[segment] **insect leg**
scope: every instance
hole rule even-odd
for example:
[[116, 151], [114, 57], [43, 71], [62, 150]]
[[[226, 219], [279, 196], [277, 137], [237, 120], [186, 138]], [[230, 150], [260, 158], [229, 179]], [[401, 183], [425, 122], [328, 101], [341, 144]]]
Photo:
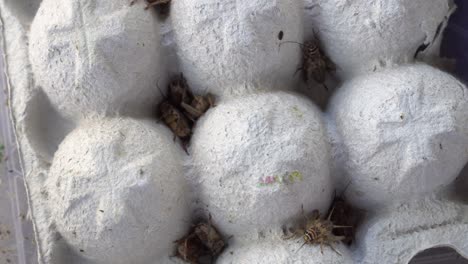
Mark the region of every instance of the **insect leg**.
[[[177, 119], [176, 130], [174, 131], [179, 131], [180, 126], [181, 128], [180, 123], [181, 125], [181, 119], [182, 119], [179, 115], [179, 118]], [[174, 142], [175, 140], [177, 135], [176, 134], [175, 132], [174, 134]]]
[[304, 46], [304, 45], [305, 44], [301, 43], [294, 41], [284, 41], [280, 43], [278, 48], [282, 47], [280, 46], [287, 43], [291, 43], [298, 44], [301, 48], [302, 50]]
[[342, 254], [334, 248], [332, 244], [328, 244], [328, 247], [329, 245], [331, 249], [339, 255], [342, 256]]
[[305, 241], [301, 246], [296, 252], [296, 253], [301, 249], [302, 249], [303, 246], [307, 244], [307, 241]]
[[293, 234], [291, 234], [287, 236], [283, 235], [282, 238], [284, 240], [288, 240], [293, 238], [297, 236], [296, 235], [294, 232]]
[[210, 107], [214, 107], [216, 106], [215, 103], [215, 99], [213, 95], [211, 94], [207, 94], [206, 97], [208, 102], [210, 106]]
[[345, 239], [347, 237], [343, 236], [330, 236], [329, 239], [334, 242], [339, 242]]
[[333, 229], [338, 228], [353, 228], [353, 226], [345, 226], [337, 225], [333, 225]]
[[297, 73], [303, 70], [303, 67], [298, 67], [300, 68], [296, 69], [295, 74], [294, 72], [293, 77], [297, 75]]
[[312, 213], [312, 217], [315, 221], [316, 220], [320, 218], [320, 214], [318, 210], [314, 210]]
[[329, 214], [327, 218], [328, 221], [330, 221], [330, 220], [335, 208], [335, 206], [333, 206], [332, 209]]
[[[156, 84], [157, 87], [160, 93], [163, 97], [163, 98], [167, 99], [168, 97], [168, 96], [164, 94], [159, 86], [159, 78]], [[138, 0], [134, 0], [131, 2], [135, 2]]]
[[184, 244], [185, 249], [184, 252], [183, 258], [186, 262], [187, 260], [187, 255], [188, 243], [188, 239], [185, 239]]
[[186, 117], [193, 123], [197, 122], [195, 121], [197, 120], [193, 117], [192, 116], [192, 115], [187, 114]]
[[332, 72], [336, 71], [336, 66], [331, 60], [331, 59], [326, 56], [324, 56], [325, 62], [326, 62], [327, 70]]
[[188, 151], [187, 144], [188, 146], [188, 142], [187, 140], [183, 140], [181, 143], [183, 150], [187, 153], [185, 154], [190, 155]]
[[181, 107], [191, 115], [197, 118], [201, 117], [204, 114], [198, 110], [190, 105], [189, 105], [184, 102], [182, 102]]
[[208, 237], [210, 241], [209, 241], [211, 244], [212, 231], [214, 232], [213, 228], [212, 227], [212, 217], [211, 213], [209, 213], [208, 224], [209, 222]]
[[340, 195], [341, 198], [344, 198], [345, 193], [348, 189], [351, 184], [352, 184], [352, 180], [350, 180], [343, 190], [341, 194]]
[[329, 89], [325, 83], [322, 83], [322, 84], [325, 89], [325, 90], [329, 91]]

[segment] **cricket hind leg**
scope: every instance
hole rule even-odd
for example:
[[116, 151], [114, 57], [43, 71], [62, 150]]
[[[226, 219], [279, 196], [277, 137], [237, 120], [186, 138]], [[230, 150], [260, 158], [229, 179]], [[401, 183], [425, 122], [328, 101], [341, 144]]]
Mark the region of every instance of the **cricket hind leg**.
[[345, 239], [347, 237], [343, 236], [330, 236], [329, 239], [330, 241], [335, 242], [339, 242]]
[[192, 116], [196, 118], [197, 119], [203, 115], [203, 113], [197, 109], [183, 102], [182, 103], [181, 105], [184, 110]]
[[187, 261], [187, 254], [188, 244], [188, 240], [187, 238], [184, 242], [184, 245], [185, 249], [183, 257], [184, 261]]

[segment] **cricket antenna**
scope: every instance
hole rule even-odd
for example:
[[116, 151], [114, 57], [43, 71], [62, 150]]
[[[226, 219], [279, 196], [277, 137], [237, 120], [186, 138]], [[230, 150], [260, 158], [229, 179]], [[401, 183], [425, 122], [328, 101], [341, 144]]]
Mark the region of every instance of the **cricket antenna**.
[[333, 206], [332, 209], [329, 214], [327, 220], [329, 220], [330, 222], [330, 220], [335, 208], [335, 206]]
[[302, 246], [303, 247], [307, 244], [307, 240], [306, 242], [304, 242], [301, 246], [296, 252], [296, 253], [300, 251], [301, 248], [302, 250]]
[[326, 91], [330, 91], [329, 90], [328, 86], [324, 83], [322, 83], [323, 86]]
[[344, 197], [345, 192], [347, 191], [349, 187], [352, 183], [352, 180], [350, 180], [343, 190], [340, 196], [340, 197]]
[[162, 91], [159, 85], [159, 80], [160, 80], [158, 77], [157, 84], [156, 85], [161, 94], [164, 98], [168, 98], [167, 97]]
[[281, 45], [288, 43], [292, 43], [297, 44], [301, 47], [301, 49], [305, 46], [303, 45], [305, 44], [294, 41], [284, 41], [280, 43], [278, 47], [278, 51], [280, 49]]

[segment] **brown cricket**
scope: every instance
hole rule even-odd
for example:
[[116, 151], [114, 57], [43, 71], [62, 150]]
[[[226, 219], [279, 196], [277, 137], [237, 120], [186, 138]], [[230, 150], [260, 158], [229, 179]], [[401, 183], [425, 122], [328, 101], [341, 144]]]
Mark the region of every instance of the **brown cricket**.
[[211, 220], [211, 216], [210, 214], [208, 222], [201, 222], [193, 227], [188, 234], [181, 239], [174, 242], [177, 244], [176, 249], [176, 256], [185, 261], [192, 264], [196, 264], [200, 263], [200, 258], [205, 257], [210, 257], [212, 261], [221, 254], [226, 245], [223, 238], [217, 230], [213, 225]]
[[294, 43], [300, 45], [302, 52], [302, 62], [301, 67], [298, 68], [296, 72], [301, 70], [303, 80], [307, 83], [312, 79], [316, 82], [324, 86], [325, 90], [329, 90], [325, 83], [326, 79], [328, 73], [336, 70], [336, 66], [324, 53], [320, 48], [318, 39], [315, 36], [314, 39], [303, 43], [292, 41], [283, 41], [280, 45], [287, 43]]
[[170, 82], [169, 87], [169, 97], [172, 104], [179, 108], [183, 110], [186, 115], [190, 120], [194, 121], [201, 117], [207, 110], [215, 105], [215, 100], [213, 95], [209, 94], [205, 96], [197, 95], [193, 95], [189, 86], [187, 82], [182, 73], [177, 77], [176, 77]]
[[330, 246], [337, 254], [341, 255], [333, 246], [334, 243], [338, 243], [346, 238], [343, 236], [336, 236], [332, 233], [334, 229], [343, 228], [351, 228], [350, 226], [346, 226], [336, 225], [331, 221], [331, 217], [333, 213], [333, 208], [326, 219], [322, 219], [318, 210], [314, 210], [312, 213], [312, 217], [308, 218], [305, 214], [302, 207], [302, 213], [305, 219], [305, 226], [297, 229], [289, 236], [284, 237], [284, 239], [288, 239], [302, 237], [304, 240], [304, 242], [298, 250], [300, 250], [303, 246], [307, 244], [314, 245], [320, 245], [321, 252], [323, 255], [323, 246], [326, 245]]
[[335, 194], [329, 213], [330, 214], [333, 209], [333, 214], [330, 219], [334, 224], [344, 226], [351, 226], [352, 228], [333, 229], [333, 234], [337, 236], [342, 236], [345, 238], [341, 241], [350, 246], [354, 240], [356, 228], [360, 221], [363, 213], [362, 210], [358, 209], [354, 207], [345, 200], [344, 194], [350, 183], [349, 183], [340, 195]]
[[186, 144], [190, 137], [192, 132], [192, 128], [190, 122], [184, 114], [178, 109], [166, 100], [161, 102], [158, 108], [160, 115], [161, 120], [170, 128], [174, 135], [174, 141], [178, 137], [183, 141], [184, 149]]
[[194, 232], [203, 244], [210, 252], [212, 256], [218, 256], [222, 252], [226, 245], [226, 244], [220, 234], [212, 224], [211, 221], [211, 215], [208, 222], [209, 223], [204, 222], [200, 223], [195, 227]]
[[187, 81], [181, 72], [180, 75], [173, 78], [169, 84], [169, 99], [171, 103], [175, 106], [180, 108], [184, 102], [184, 104], [191, 104], [192, 101], [194, 97], [190, 90], [190, 88], [188, 85]]
[[158, 107], [161, 120], [170, 128], [174, 135], [174, 140], [177, 136], [181, 139], [184, 150], [188, 153], [186, 146], [187, 146], [191, 136], [193, 127], [195, 126], [196, 120], [200, 118], [209, 108], [214, 106], [215, 100], [211, 93], [205, 96], [193, 95], [185, 77], [184, 77], [182, 73], [171, 80], [168, 86], [169, 95], [166, 97], [159, 87], [160, 91], [164, 98]]
[[174, 242], [178, 245], [176, 245], [176, 252], [175, 256], [183, 260], [188, 263], [193, 264], [199, 264], [199, 258], [203, 255], [207, 253], [207, 250], [196, 235], [195, 233], [190, 233], [190, 234]]

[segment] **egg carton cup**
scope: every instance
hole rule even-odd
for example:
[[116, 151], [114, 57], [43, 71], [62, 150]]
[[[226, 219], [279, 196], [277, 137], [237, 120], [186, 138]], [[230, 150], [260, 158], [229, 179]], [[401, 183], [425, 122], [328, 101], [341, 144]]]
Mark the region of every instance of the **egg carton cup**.
[[[455, 180], [468, 160], [468, 97], [466, 86], [450, 74], [435, 67], [442, 33], [455, 6], [448, 0], [311, 1], [283, 0], [172, 1], [169, 18], [163, 19], [154, 10], [146, 11], [142, 0], [130, 6], [128, 0], [1, 0], [0, 5], [10, 103], [37, 243], [38, 263], [182, 263], [173, 257], [174, 241], [182, 237], [191, 226], [191, 219], [201, 213], [212, 215], [214, 224], [227, 237], [232, 236], [217, 263], [406, 263], [419, 252], [431, 247], [448, 246], [468, 257], [466, 186]], [[364, 219], [357, 228], [356, 240], [351, 247], [336, 243], [337, 253], [329, 247], [307, 246], [298, 251], [301, 240], [282, 240], [282, 227], [301, 218], [301, 206], [307, 213], [317, 208], [323, 214], [328, 210], [336, 190], [363, 213]], [[154, 117], [154, 109], [164, 96], [157, 87], [166, 87], [169, 77], [182, 71], [196, 94], [215, 94], [218, 102], [197, 123], [186, 155], [169, 130]], [[328, 81], [329, 93], [319, 84], [304, 85], [294, 73], [301, 62], [301, 46], [296, 44], [280, 45], [284, 41], [302, 42], [316, 35], [325, 52], [338, 66]]]

